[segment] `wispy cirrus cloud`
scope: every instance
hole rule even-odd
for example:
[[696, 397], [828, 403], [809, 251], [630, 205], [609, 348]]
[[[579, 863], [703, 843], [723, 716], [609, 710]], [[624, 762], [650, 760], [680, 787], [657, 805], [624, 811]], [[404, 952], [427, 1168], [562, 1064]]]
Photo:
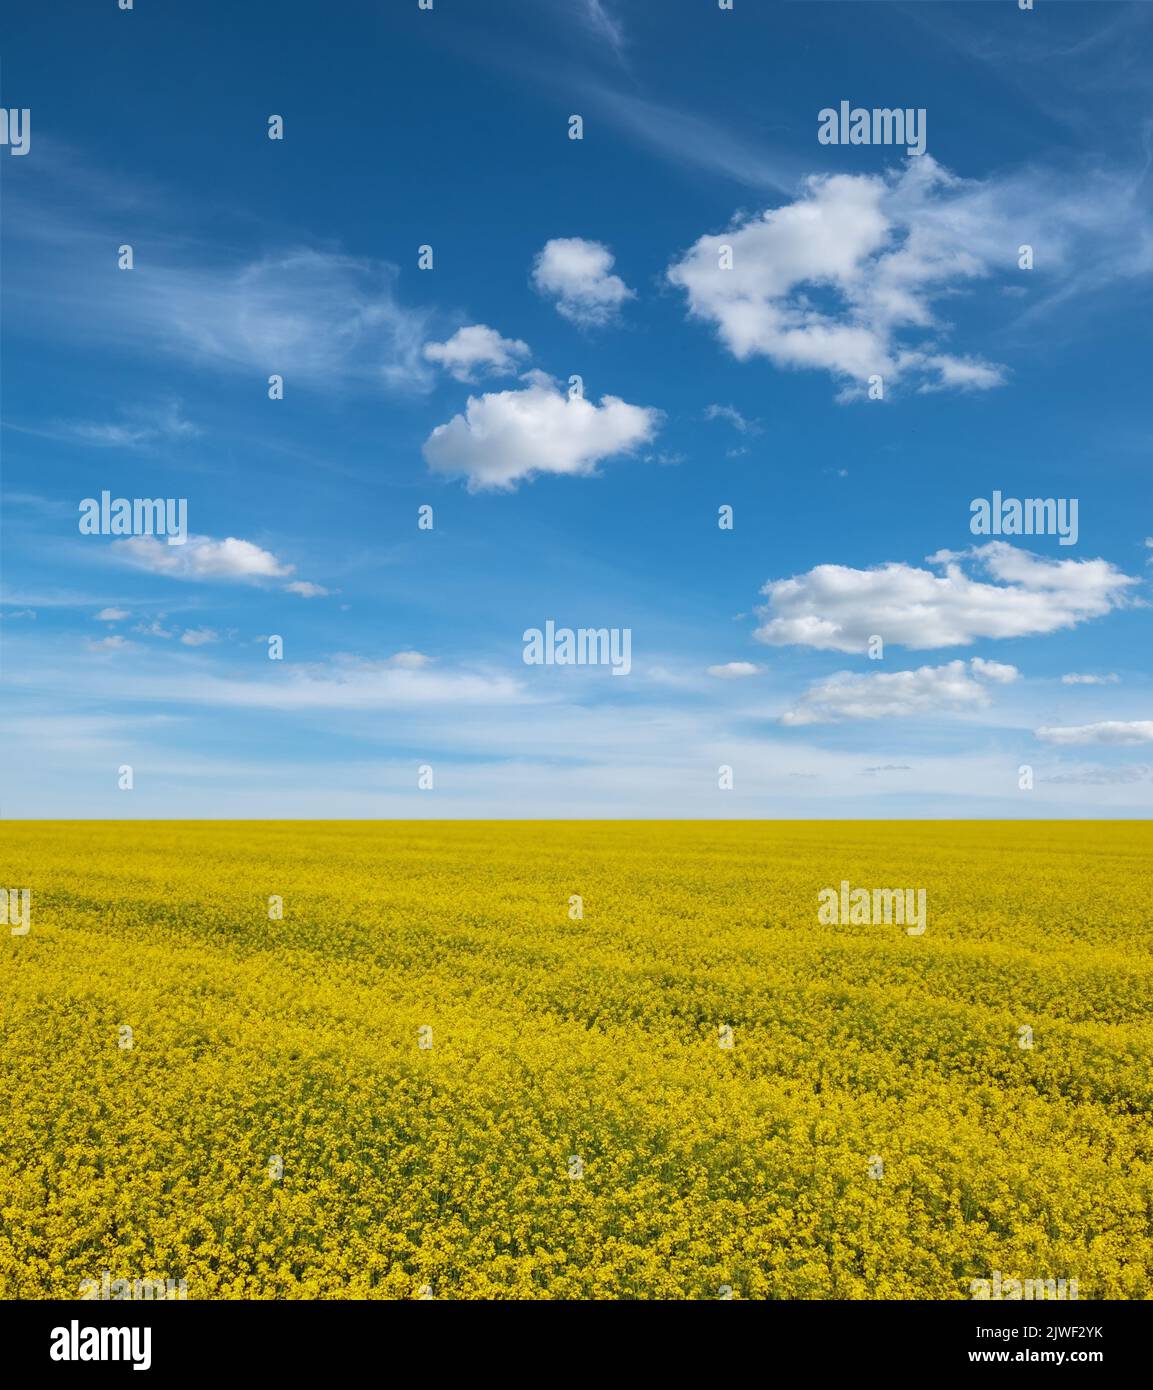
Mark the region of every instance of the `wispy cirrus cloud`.
[[625, 132], [673, 164], [731, 180], [754, 190], [793, 194], [804, 172], [802, 162], [779, 146], [770, 149], [742, 136], [728, 120], [695, 113], [632, 93], [594, 84], [588, 87], [588, 98]]
[[[23, 331], [150, 355], [159, 354], [220, 371], [284, 375], [309, 388], [357, 387], [421, 393], [434, 385], [434, 372], [421, 353], [435, 311], [402, 302], [398, 287], [400, 271], [392, 262], [287, 238], [274, 218], [257, 230], [248, 222], [250, 252], [238, 255], [209, 219], [227, 220], [226, 205], [183, 205], [178, 187], [110, 176], [87, 157], [51, 138], [41, 143], [36, 194], [16, 189], [7, 209], [14, 272], [5, 287], [6, 317]], [[89, 443], [133, 446], [141, 429], [168, 428], [163, 422], [132, 419], [89, 427]], [[95, 248], [120, 244], [126, 219], [137, 229], [132, 270], [110, 269]], [[52, 294], [41, 288], [50, 278]]]
[[742, 434], [757, 434], [761, 432], [761, 426], [759, 421], [746, 418], [742, 413], [733, 406], [713, 403], [707, 406], [705, 412], [705, 418], [710, 421], [721, 420], [726, 421]]
[[733, 661], [728, 663], [712, 665], [707, 668], [707, 674], [716, 679], [731, 680], [748, 678], [759, 674], [761, 669], [757, 664], [743, 661]]
[[606, 0], [577, 0], [577, 12], [588, 30], [608, 44], [614, 53], [619, 57], [623, 54], [626, 44], [625, 30], [620, 20], [612, 13]]
[[173, 398], [153, 404], [139, 406], [122, 411], [119, 419], [108, 421], [57, 421], [34, 427], [6, 422], [8, 426], [21, 432], [97, 448], [122, 449], [137, 449], [165, 442], [189, 440], [200, 435], [201, 429], [185, 417], [181, 403]]
[[[52, 301], [39, 296], [36, 277], [24, 276], [5, 292], [11, 314], [20, 316], [30, 331], [45, 331], [140, 354], [161, 354], [214, 370], [285, 376], [287, 384], [315, 388], [339, 386], [414, 392], [429, 390], [435, 377], [422, 353], [433, 311], [402, 303], [397, 290], [398, 269], [390, 263], [307, 247], [295, 247], [242, 260], [181, 260], [155, 252], [131, 270], [132, 294], [117, 293], [84, 255], [69, 263], [68, 274], [55, 273]], [[60, 427], [89, 444], [133, 447], [156, 438], [162, 424], [131, 421]]]
[[531, 701], [521, 682], [503, 674], [471, 669], [431, 670], [429, 660], [413, 660], [423, 654], [407, 652], [377, 661], [348, 656], [291, 666], [273, 678], [235, 677], [203, 666], [132, 672], [132, 699], [279, 711], [369, 710], [385, 708], [424, 710], [439, 706], [463, 706], [480, 710]]
[[1079, 726], [1050, 726], [1038, 728], [1035, 732], [1036, 738], [1048, 743], [1060, 745], [1080, 745], [1125, 746], [1153, 743], [1153, 720], [1143, 721], [1124, 721], [1110, 720]]
[[1153, 766], [1146, 764], [1090, 764], [1070, 771], [1045, 775], [1039, 778], [1039, 782], [1056, 785], [1105, 786], [1124, 786], [1153, 781]]
[[311, 249], [295, 249], [223, 270], [169, 266], [138, 269], [137, 317], [125, 326], [168, 347], [206, 362], [284, 374], [313, 385], [335, 380], [403, 389], [424, 388], [430, 381], [421, 350], [426, 339], [427, 311], [403, 306], [396, 294], [397, 269], [389, 264]]

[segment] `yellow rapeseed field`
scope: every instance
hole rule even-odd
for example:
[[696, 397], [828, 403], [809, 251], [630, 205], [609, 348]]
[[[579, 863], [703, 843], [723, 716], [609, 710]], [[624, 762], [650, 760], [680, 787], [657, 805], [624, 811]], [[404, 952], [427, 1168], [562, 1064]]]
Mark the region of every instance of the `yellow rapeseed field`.
[[[1151, 830], [1148, 823], [31, 822], [1, 825], [3, 887], [31, 889], [30, 931], [3, 935], [0, 1125], [0, 1297], [76, 1297], [89, 1278], [182, 1280], [189, 1298], [964, 1299], [977, 1278], [1077, 1280], [1081, 1298], [1149, 1298], [1153, 1257]], [[818, 922], [819, 891], [842, 884], [925, 889], [928, 929]]]

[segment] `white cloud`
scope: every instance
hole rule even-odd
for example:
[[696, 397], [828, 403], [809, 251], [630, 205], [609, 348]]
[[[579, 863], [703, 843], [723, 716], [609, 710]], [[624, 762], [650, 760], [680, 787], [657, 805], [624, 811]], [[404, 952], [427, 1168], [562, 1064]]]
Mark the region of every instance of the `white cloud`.
[[[1004, 381], [1003, 368], [975, 356], [943, 353], [938, 341], [949, 325], [938, 322], [933, 304], [984, 277], [1016, 271], [1015, 251], [1024, 229], [1036, 225], [1038, 207], [1044, 208], [1045, 259], [1037, 275], [1061, 273], [1120, 250], [1117, 273], [1148, 273], [1151, 261], [1148, 230], [1135, 227], [1131, 193], [1102, 175], [1091, 188], [1071, 188], [1033, 172], [986, 182], [958, 179], [925, 154], [886, 174], [811, 175], [794, 201], [737, 222], [720, 234], [703, 236], [667, 271], [669, 280], [685, 292], [691, 314], [713, 324], [723, 344], [741, 361], [763, 355], [780, 368], [825, 369], [847, 385], [842, 395], [855, 395], [871, 373], [882, 374], [887, 386], [906, 378], [924, 389], [986, 390]], [[732, 269], [720, 269], [719, 253], [725, 245], [732, 247]]]
[[589, 86], [589, 98], [628, 133], [666, 159], [680, 165], [729, 177], [751, 188], [792, 194], [803, 171], [794, 154], [785, 154], [780, 147], [767, 152], [763, 140], [756, 137], [746, 143], [725, 114], [717, 118], [698, 115], [670, 105], [660, 104], [605, 86]]
[[1017, 668], [1009, 664], [978, 658], [970, 658], [970, 668], [974, 675], [979, 678], [1002, 684], [1012, 683], [1018, 679], [1020, 674]]
[[841, 672], [809, 688], [795, 707], [782, 715], [781, 723], [790, 726], [912, 716], [944, 711], [953, 712], [985, 707], [990, 703], [986, 683], [1008, 684], [1019, 677], [1018, 669], [1010, 665], [974, 658], [967, 662], [959, 659], [937, 667], [928, 666], [896, 673], [864, 674]]
[[514, 488], [520, 481], [542, 474], [585, 476], [595, 473], [596, 463], [650, 442], [660, 425], [660, 411], [629, 404], [615, 397], [603, 396], [599, 406], [584, 397], [571, 397], [541, 372], [532, 372], [524, 388], [468, 398], [466, 412], [435, 428], [423, 446], [424, 457], [432, 471], [467, 478], [470, 490]]
[[482, 324], [461, 327], [452, 337], [443, 343], [430, 342], [425, 345], [423, 354], [426, 359], [441, 366], [459, 381], [469, 383], [484, 375], [508, 375], [518, 370], [518, 361], [531, 355], [528, 345], [520, 340], [503, 338], [496, 330]]
[[759, 673], [761, 669], [758, 665], [749, 662], [735, 661], [718, 665], [712, 665], [707, 668], [707, 674], [719, 679], [739, 679], [753, 676]]
[[[305, 385], [330, 391], [336, 384], [415, 390], [431, 389], [436, 375], [421, 356], [433, 310], [400, 302], [400, 268], [391, 262], [345, 254], [334, 246], [280, 245], [262, 256], [235, 255], [230, 247], [238, 240], [209, 214], [190, 222], [179, 185], [134, 182], [119, 171], [78, 162], [59, 145], [42, 165], [43, 184], [22, 194], [19, 222], [27, 283], [5, 284], [5, 309], [18, 300], [31, 325], [56, 341], [96, 343], [151, 356], [159, 353], [232, 372], [248, 387], [272, 374], [284, 374], [289, 394]], [[111, 274], [83, 248], [122, 237], [125, 216], [134, 217], [139, 233], [135, 269], [129, 274]], [[45, 297], [38, 283], [51, 272], [53, 293]], [[276, 220], [251, 233], [278, 235]]]
[[1104, 721], [1083, 726], [1043, 727], [1036, 730], [1035, 735], [1039, 740], [1058, 745], [1084, 745], [1123, 746], [1153, 743], [1153, 720], [1147, 721]]
[[189, 536], [183, 545], [171, 546], [152, 537], [134, 537], [112, 543], [114, 549], [140, 568], [185, 579], [262, 579], [282, 577], [292, 573], [293, 567], [278, 561], [274, 555], [251, 542], [231, 537], [220, 540], [202, 536]]
[[62, 433], [81, 442], [100, 447], [134, 447], [148, 441], [150, 434], [136, 427], [119, 424], [73, 423], [61, 426]]
[[[927, 561], [944, 567], [943, 575], [901, 563], [889, 563], [865, 571], [838, 565], [821, 565], [800, 576], [766, 583], [762, 591], [770, 601], [757, 612], [766, 621], [753, 634], [768, 645], [799, 645], [846, 652], [866, 652], [870, 635], [916, 650], [968, 644], [980, 638], [1011, 638], [1050, 633], [1102, 615], [1124, 603], [1126, 590], [1137, 582], [1103, 559], [1052, 561], [999, 541], [971, 549], [967, 557], [941, 551]], [[962, 570], [961, 561], [965, 559], [997, 583], [972, 578]]]
[[219, 638], [216, 631], [208, 628], [186, 629], [179, 639], [182, 644], [195, 647], [217, 642]]
[[166, 400], [156, 405], [138, 408], [126, 413], [124, 420], [118, 423], [62, 423], [49, 432], [65, 438], [98, 447], [136, 448], [166, 440], [178, 440], [197, 436], [201, 431], [184, 417], [180, 403], [174, 400]]
[[743, 416], [735, 407], [717, 404], [709, 404], [705, 412], [705, 418], [709, 420], [723, 419], [729, 422], [741, 433], [759, 433], [761, 428], [758, 421], [750, 420]]
[[178, 678], [138, 676], [132, 685], [142, 698], [176, 699], [213, 705], [284, 710], [332, 709], [363, 710], [398, 707], [424, 712], [438, 705], [460, 705], [476, 710], [520, 703], [528, 699], [520, 683], [506, 676], [479, 671], [432, 672], [418, 665], [398, 663], [392, 658], [374, 663], [345, 657], [331, 663], [291, 668], [273, 679], [227, 679], [207, 673], [197, 676], [182, 672]]
[[[954, 357], [933, 353], [921, 359], [920, 364], [925, 370], [938, 372], [937, 379], [923, 382], [918, 388], [918, 392], [925, 393], [949, 389], [988, 389], [1004, 384], [1004, 371], [999, 367], [971, 357]], [[902, 360], [917, 361], [906, 357]]]
[[1118, 765], [1088, 764], [1069, 772], [1040, 777], [1042, 783], [1058, 785], [1066, 784], [1090, 786], [1116, 786], [1153, 781], [1153, 766], [1146, 764], [1124, 764]]
[[[782, 816], [843, 818], [921, 815], [1020, 816], [1019, 797], [1004, 777], [1005, 751], [984, 740], [950, 740], [951, 751], [939, 752], [921, 736], [913, 758], [902, 721], [870, 721], [853, 737], [837, 736], [827, 748], [805, 736], [814, 730], [751, 728], [747, 700], [728, 716], [712, 701], [689, 703], [661, 692], [653, 703], [642, 688], [588, 703], [537, 690], [501, 671], [462, 669], [403, 670], [380, 662], [335, 661], [309, 667], [243, 660], [227, 672], [211, 657], [216, 649], [93, 656], [80, 689], [66, 649], [58, 649], [53, 666], [11, 661], [4, 733], [16, 717], [37, 722], [48, 689], [57, 708], [123, 710], [122, 728], [108, 730], [114, 747], [129, 733], [168, 792], [160, 800], [171, 815], [494, 816], [528, 817], [617, 816], [758, 817], [770, 798]], [[229, 709], [276, 712], [277, 726], [296, 746], [306, 747], [309, 729], [330, 729], [334, 711], [341, 718], [348, 754], [323, 763], [263, 758], [258, 750], [224, 749], [216, 760], [182, 737], [192, 706], [221, 711], [219, 730], [232, 729]], [[7, 796], [25, 815], [102, 814], [98, 795], [87, 794], [55, 738], [28, 733], [5, 743]], [[1035, 815], [1147, 814], [1149, 783], [1045, 792], [1039, 779]], [[741, 768], [735, 789], [714, 803], [701, 800], [702, 769], [723, 763]], [[425, 812], [412, 769], [427, 760], [437, 767], [436, 806]], [[864, 767], [911, 765], [910, 771], [862, 775]], [[150, 738], [150, 707], [171, 719]], [[557, 759], [557, 749], [580, 748], [580, 759]], [[393, 709], [404, 718], [381, 719]]]
[[425, 654], [415, 651], [401, 651], [386, 659], [384, 664], [390, 667], [409, 670], [420, 670], [430, 665], [433, 659]]
[[233, 266], [192, 266], [163, 261], [153, 254], [132, 273], [133, 294], [103, 292], [86, 284], [63, 288], [55, 309], [68, 312], [78, 332], [91, 333], [150, 352], [158, 350], [219, 368], [285, 376], [288, 391], [301, 384], [322, 388], [336, 382], [400, 389], [428, 389], [433, 374], [420, 353], [427, 338], [428, 311], [399, 304], [395, 290], [398, 273], [393, 265], [322, 251], [298, 249]]
[[111, 652], [128, 650], [134, 648], [136, 644], [121, 636], [111, 635], [103, 638], [88, 641], [86, 645], [88, 650], [94, 652]]
[[580, 0], [580, 14], [586, 26], [599, 37], [607, 41], [619, 57], [625, 44], [625, 36], [623, 28], [619, 21], [609, 13], [603, 0]]
[[1118, 683], [1119, 677], [1115, 674], [1102, 675], [1070, 673], [1061, 676], [1061, 683], [1069, 685], [1091, 685], [1095, 686]]
[[113, 622], [127, 619], [131, 615], [125, 610], [114, 607], [106, 607], [98, 612], [95, 616], [97, 621], [102, 621]]
[[[270, 552], [251, 542], [231, 537], [219, 540], [203, 536], [189, 536], [183, 545], [171, 546], [152, 537], [134, 537], [113, 542], [113, 551], [135, 567], [182, 580], [260, 582], [286, 578], [294, 573], [295, 567], [278, 559]], [[319, 596], [329, 591], [308, 581], [294, 580], [282, 587], [303, 597]]]
[[559, 238], [548, 241], [535, 260], [532, 279], [539, 292], [555, 299], [558, 312], [581, 327], [602, 326], [616, 319], [623, 303], [636, 296], [617, 275], [610, 274], [615, 258], [604, 244], [579, 238]]

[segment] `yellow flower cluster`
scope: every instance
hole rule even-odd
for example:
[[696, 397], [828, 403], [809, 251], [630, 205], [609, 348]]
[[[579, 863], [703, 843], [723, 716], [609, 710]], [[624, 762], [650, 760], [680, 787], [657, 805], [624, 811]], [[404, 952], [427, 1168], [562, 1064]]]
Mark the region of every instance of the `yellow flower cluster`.
[[[0, 947], [0, 1297], [78, 1297], [83, 1280], [185, 1280], [188, 1298], [971, 1298], [973, 1279], [1077, 1280], [1081, 1298], [1150, 1298], [1153, 1247], [1151, 828], [1144, 823], [2, 823], [4, 883], [31, 889], [31, 929]], [[839, 884], [926, 889], [927, 931], [818, 922], [818, 893]]]

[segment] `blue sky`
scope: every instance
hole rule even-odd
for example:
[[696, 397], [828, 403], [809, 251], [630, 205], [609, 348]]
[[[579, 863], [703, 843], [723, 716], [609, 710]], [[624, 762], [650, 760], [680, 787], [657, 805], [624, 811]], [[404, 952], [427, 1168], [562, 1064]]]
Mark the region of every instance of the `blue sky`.
[[[32, 112], [28, 154], [0, 150], [3, 251], [3, 662], [4, 816], [1148, 816], [1153, 788], [1150, 325], [1153, 6], [1143, 3], [752, 3], [725, 12], [703, 0], [348, 4], [330, 10], [302, 4], [23, 7], [8, 17], [0, 62], [4, 106]], [[546, 624], [632, 630], [632, 670], [525, 665], [523, 632]], [[189, 541], [79, 534], [80, 500], [111, 496], [187, 500]], [[1078, 500], [1078, 538], [974, 536], [969, 502], [993, 496]], [[818, 142], [819, 111], [850, 106], [925, 110], [926, 150]]]

